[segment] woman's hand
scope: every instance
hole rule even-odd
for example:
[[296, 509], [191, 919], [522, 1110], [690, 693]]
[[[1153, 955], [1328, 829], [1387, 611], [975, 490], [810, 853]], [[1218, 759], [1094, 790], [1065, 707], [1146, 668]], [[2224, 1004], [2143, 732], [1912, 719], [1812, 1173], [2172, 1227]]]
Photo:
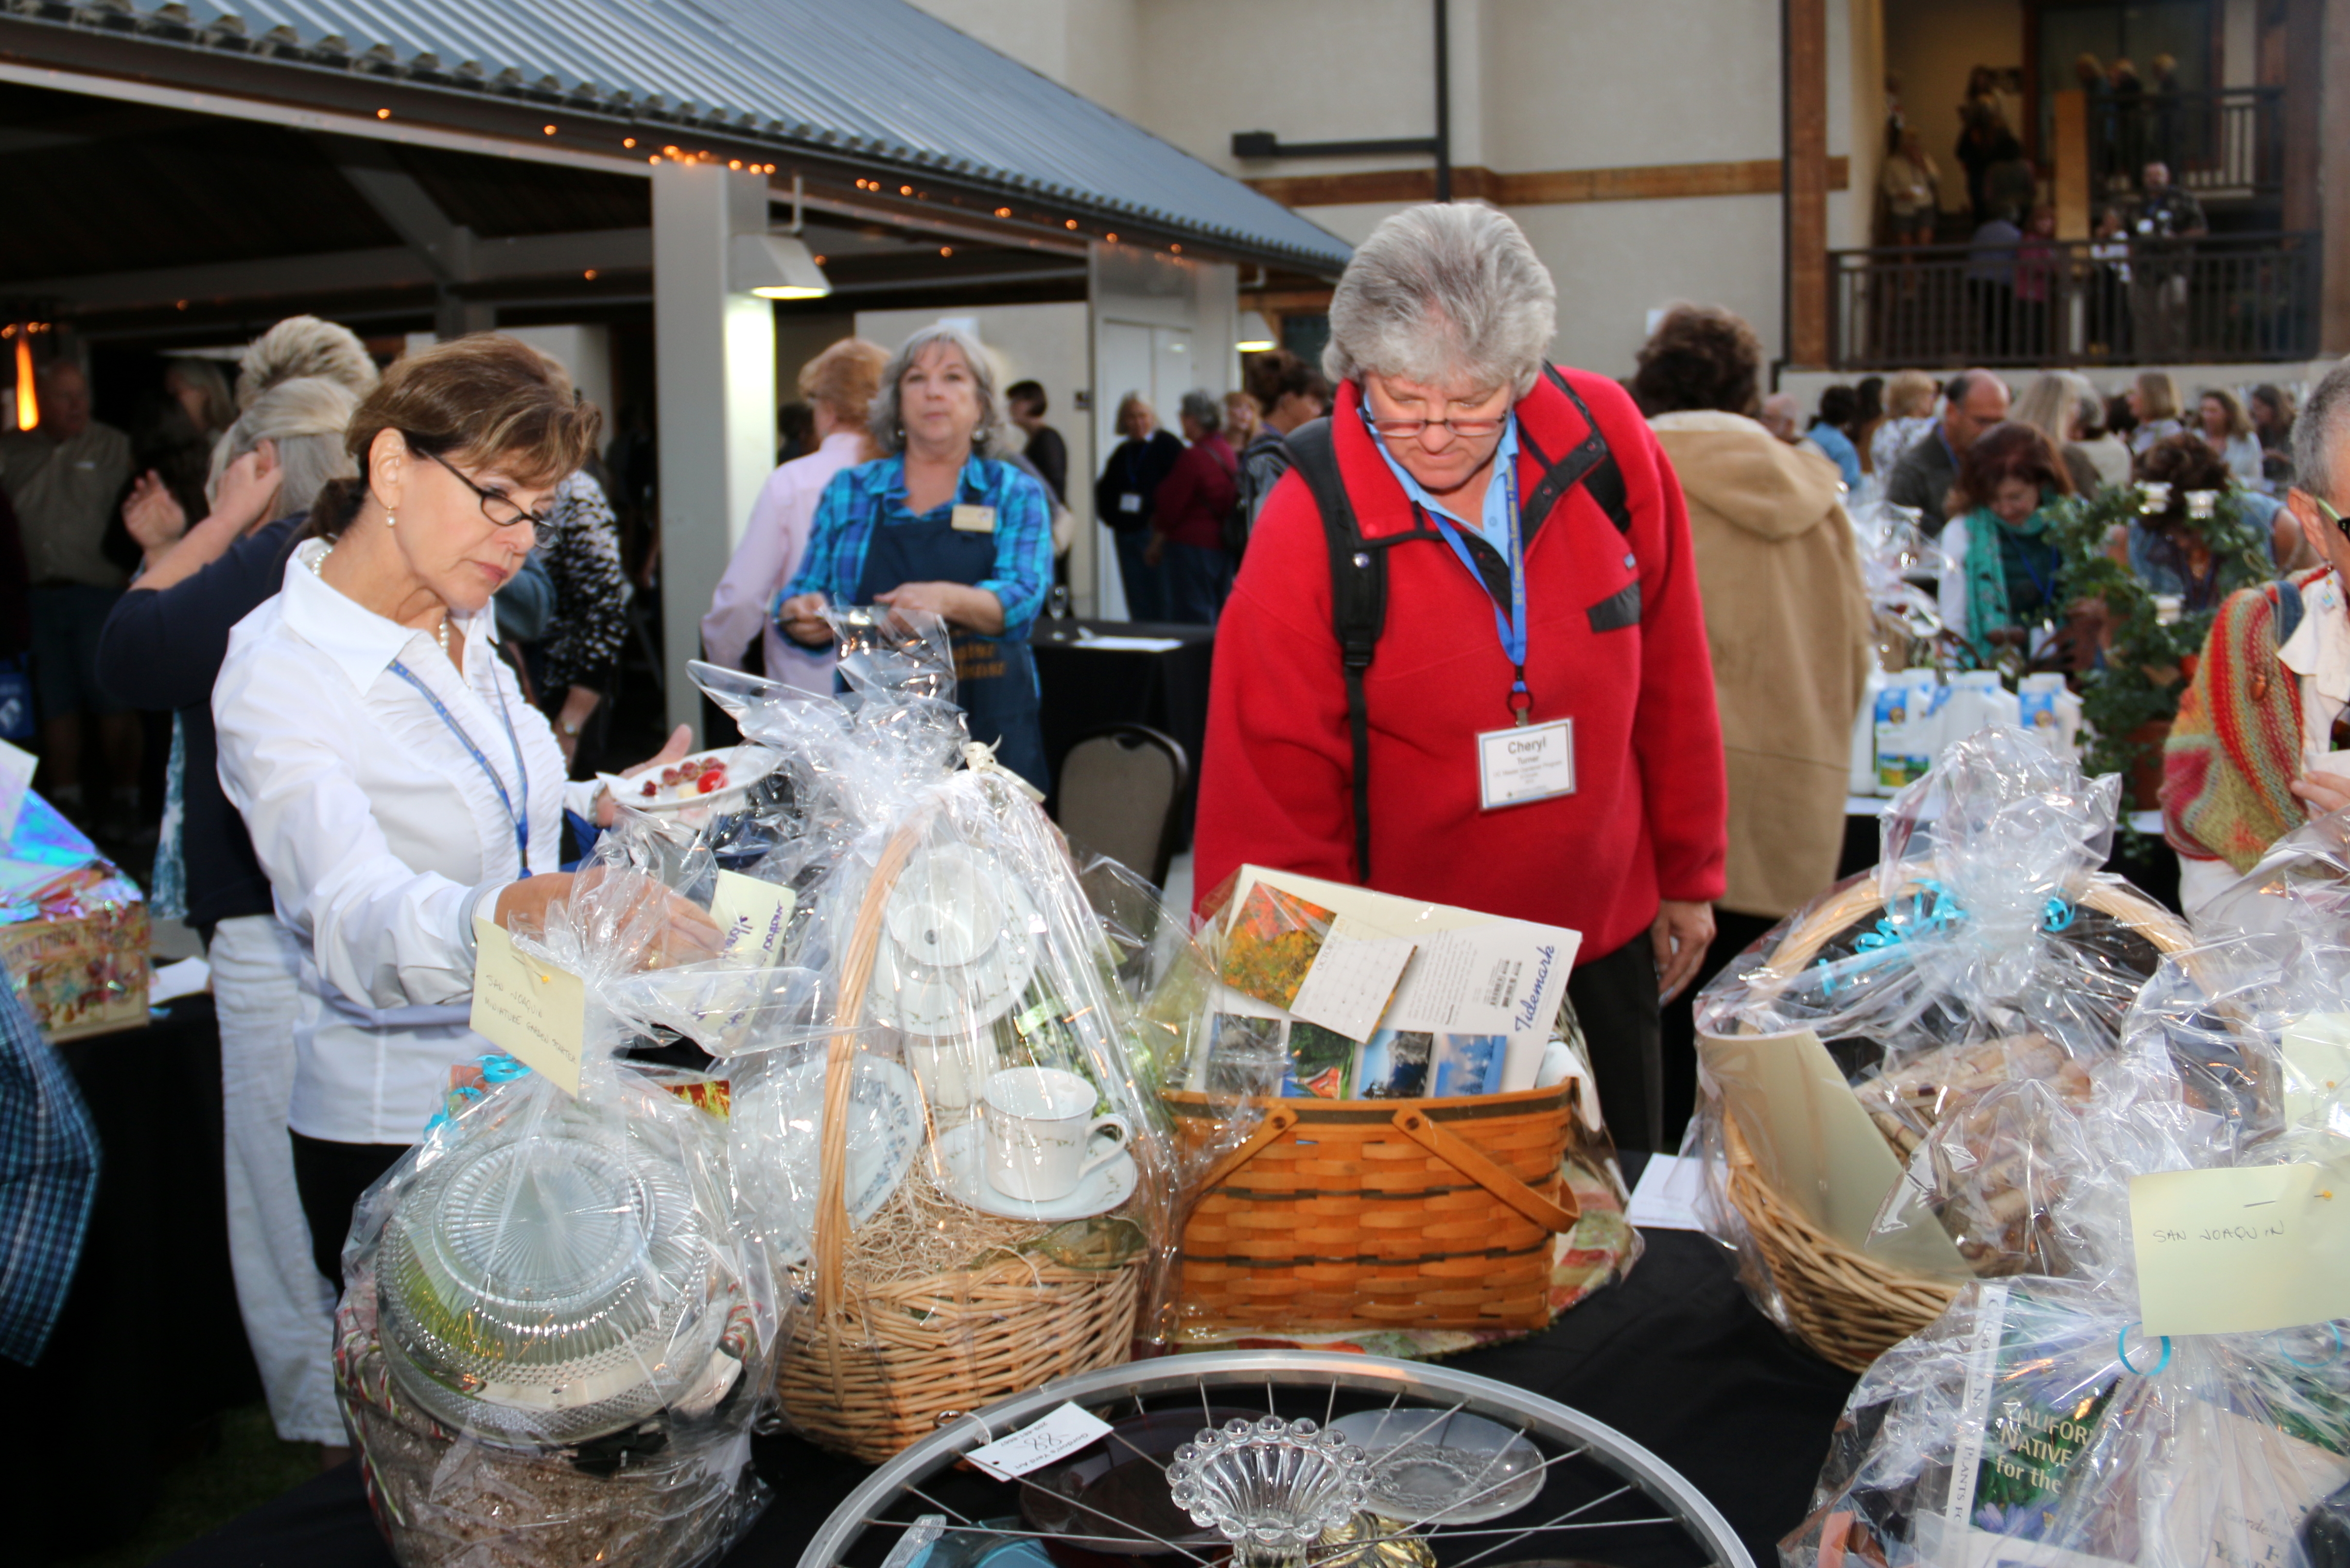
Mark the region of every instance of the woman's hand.
[[1004, 624], [1002, 602], [993, 592], [952, 582], [908, 583], [875, 595], [875, 601], [900, 610], [920, 610], [934, 614], [946, 621], [989, 636], [1002, 632]]
[[575, 761], [584, 726], [601, 702], [601, 694], [593, 689], [574, 684], [568, 688], [558, 713], [556, 727], [556, 742], [567, 765]]
[[1715, 934], [1715, 923], [1710, 903], [1663, 900], [1651, 929], [1653, 954], [1659, 979], [1659, 1002], [1669, 1002], [1692, 981]]
[[833, 628], [820, 614], [828, 605], [823, 593], [807, 593], [786, 599], [777, 609], [777, 618], [785, 634], [794, 641], [811, 648], [821, 648], [835, 640]]
[[2290, 786], [2293, 794], [2306, 804], [2313, 817], [2328, 815], [2350, 805], [2350, 779], [2338, 774], [2310, 772], [2294, 780]]
[[1156, 568], [1162, 565], [1167, 539], [1164, 535], [1154, 531], [1147, 543], [1144, 554], [1144, 560], [1147, 566]]
[[[631, 896], [658, 901], [666, 919], [654, 940], [653, 953], [658, 964], [687, 963], [718, 957], [723, 949], [723, 934], [704, 910], [639, 874], [630, 874], [630, 880], [642, 885]], [[502, 929], [535, 933], [543, 931], [551, 908], [598, 888], [606, 873], [599, 867], [577, 872], [535, 875], [507, 885], [499, 894], [494, 919]]]
[[120, 511], [127, 530], [150, 558], [179, 539], [186, 532], [187, 519], [183, 509], [172, 494], [156, 471], [151, 470], [135, 480]]
[[257, 448], [229, 463], [223, 473], [208, 522], [224, 522], [239, 536], [265, 519], [274, 507], [283, 479], [283, 468], [273, 462], [265, 463], [265, 453]]
[[[650, 771], [676, 763], [692, 751], [692, 737], [690, 726], [681, 724], [673, 731], [660, 752], [647, 761], [624, 770], [619, 776], [632, 779]], [[596, 806], [597, 826], [600, 828], [609, 827], [614, 820], [617, 807], [610, 791], [608, 787], [597, 796]]]

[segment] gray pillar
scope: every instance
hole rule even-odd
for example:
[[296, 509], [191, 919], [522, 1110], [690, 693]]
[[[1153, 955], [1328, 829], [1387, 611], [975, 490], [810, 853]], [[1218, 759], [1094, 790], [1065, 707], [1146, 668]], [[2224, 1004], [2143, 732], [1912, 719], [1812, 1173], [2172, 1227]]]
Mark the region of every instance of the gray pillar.
[[[663, 649], [669, 723], [699, 723], [699, 698], [683, 667], [699, 654], [699, 626], [760, 487], [772, 470], [776, 448], [774, 308], [766, 299], [732, 290], [728, 274], [729, 241], [737, 234], [764, 234], [769, 228], [766, 179], [715, 164], [663, 162], [653, 169], [652, 199]], [[733, 737], [702, 737], [707, 744]]]

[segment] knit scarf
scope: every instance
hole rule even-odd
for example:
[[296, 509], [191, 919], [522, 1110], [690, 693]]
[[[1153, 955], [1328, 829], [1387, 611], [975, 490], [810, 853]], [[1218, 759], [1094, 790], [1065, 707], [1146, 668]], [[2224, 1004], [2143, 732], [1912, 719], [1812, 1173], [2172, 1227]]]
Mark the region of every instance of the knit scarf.
[[1964, 519], [1969, 539], [1967, 561], [1968, 640], [1978, 661], [1990, 664], [1990, 632], [2014, 624], [2002, 532], [2028, 539], [2037, 539], [2044, 533], [2050, 518], [2044, 505], [2018, 524], [2007, 524], [1984, 507], [1969, 512]]

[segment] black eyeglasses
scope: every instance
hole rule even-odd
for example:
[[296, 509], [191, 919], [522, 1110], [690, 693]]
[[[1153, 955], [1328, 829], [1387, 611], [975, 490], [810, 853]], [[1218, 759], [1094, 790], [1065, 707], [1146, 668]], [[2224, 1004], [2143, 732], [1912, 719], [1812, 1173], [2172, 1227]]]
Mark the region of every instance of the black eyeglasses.
[[2324, 498], [2303, 489], [2303, 493], [2307, 494], [2315, 507], [2326, 520], [2343, 532], [2346, 537], [2350, 537], [2350, 520], [2345, 520], [2342, 514]]
[[552, 520], [548, 514], [528, 512], [503, 494], [484, 488], [436, 453], [426, 451], [423, 454], [443, 468], [478, 495], [484, 514], [494, 524], [501, 527], [510, 527], [527, 521], [536, 528], [545, 526]]

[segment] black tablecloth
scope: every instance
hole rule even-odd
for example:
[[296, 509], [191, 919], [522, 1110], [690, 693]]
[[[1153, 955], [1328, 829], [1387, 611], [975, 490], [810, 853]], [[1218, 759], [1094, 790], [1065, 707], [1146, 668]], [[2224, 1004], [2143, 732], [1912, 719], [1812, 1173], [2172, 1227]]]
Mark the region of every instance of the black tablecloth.
[[[1775, 1562], [1774, 1542], [1802, 1519], [1851, 1377], [1798, 1349], [1752, 1309], [1733, 1282], [1729, 1257], [1711, 1240], [1685, 1231], [1649, 1231], [1648, 1253], [1627, 1282], [1586, 1302], [1541, 1335], [1457, 1357], [1451, 1366], [1546, 1395], [1611, 1425], [1673, 1465], [1716, 1504], [1762, 1565]], [[354, 1467], [347, 1466], [281, 1497], [165, 1560], [170, 1568], [390, 1568], [392, 1559], [372, 1526]], [[789, 1437], [754, 1441], [754, 1463], [778, 1495], [748, 1538], [725, 1561], [727, 1568], [792, 1568], [816, 1529], [868, 1470]]]
[[63, 1044], [56, 1049], [77, 1078], [102, 1147], [99, 1190], [74, 1283], [41, 1361], [31, 1369], [0, 1360], [0, 1408], [7, 1411], [10, 1462], [0, 1465], [0, 1517], [9, 1521], [11, 1563], [88, 1552], [135, 1532], [153, 1506], [164, 1464], [216, 1412], [260, 1398], [260, 1386], [244, 1337], [227, 1253], [218, 1028], [210, 998], [198, 996], [156, 1011], [148, 1028]]
[[[1195, 782], [1205, 736], [1213, 644], [1211, 628], [1196, 625], [1039, 619], [1031, 639], [1041, 687], [1042, 725], [1047, 761], [1055, 783], [1067, 751], [1087, 734], [1114, 722], [1136, 722], [1162, 731], [1183, 745]], [[1179, 639], [1182, 646], [1166, 650], [1106, 649], [1091, 647], [1075, 634], [1079, 627], [1096, 635]], [[1179, 848], [1189, 846], [1193, 801], [1189, 790], [1180, 807], [1182, 825]]]

